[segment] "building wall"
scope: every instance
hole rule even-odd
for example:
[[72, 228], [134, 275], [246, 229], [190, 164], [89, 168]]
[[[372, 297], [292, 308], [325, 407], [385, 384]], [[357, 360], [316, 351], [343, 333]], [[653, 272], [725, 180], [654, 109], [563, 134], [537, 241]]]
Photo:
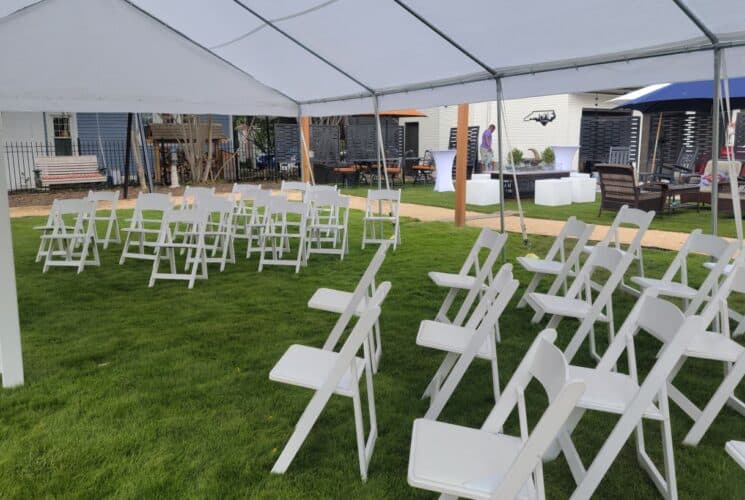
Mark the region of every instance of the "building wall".
[[[530, 157], [529, 148], [535, 149], [540, 153], [547, 147], [555, 145], [579, 145], [582, 109], [591, 107], [608, 108], [613, 106], [607, 103], [613, 96], [601, 94], [561, 94], [557, 95], [504, 101], [506, 131], [503, 137], [503, 151], [504, 157], [511, 148], [520, 148], [526, 157]], [[428, 116], [421, 118], [403, 118], [400, 123], [415, 122], [419, 123], [419, 157], [427, 150], [447, 149], [448, 144], [449, 130], [457, 124], [457, 106], [447, 106], [420, 110]], [[469, 125], [479, 125], [482, 133], [489, 124], [496, 124], [496, 101], [471, 104], [469, 108]], [[535, 121], [525, 121], [524, 118], [532, 112], [541, 110], [555, 110], [556, 119], [544, 126]], [[575, 169], [579, 158], [575, 157]]]

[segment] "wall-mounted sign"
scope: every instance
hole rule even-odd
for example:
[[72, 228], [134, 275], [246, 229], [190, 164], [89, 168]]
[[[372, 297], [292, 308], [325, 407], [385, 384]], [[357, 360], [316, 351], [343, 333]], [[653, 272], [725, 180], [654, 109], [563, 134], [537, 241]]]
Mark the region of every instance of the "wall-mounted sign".
[[524, 121], [535, 121], [539, 123], [544, 126], [551, 122], [555, 120], [556, 114], [554, 110], [538, 110], [532, 112], [524, 118]]

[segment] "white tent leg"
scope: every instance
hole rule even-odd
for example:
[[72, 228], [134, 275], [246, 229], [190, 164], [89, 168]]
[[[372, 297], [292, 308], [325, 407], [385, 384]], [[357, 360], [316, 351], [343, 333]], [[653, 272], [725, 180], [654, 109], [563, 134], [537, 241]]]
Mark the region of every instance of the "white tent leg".
[[2, 373], [2, 386], [7, 388], [24, 385], [24, 378], [19, 319], [10, 217], [8, 201], [6, 172], [3, 168], [0, 172], [0, 373]]

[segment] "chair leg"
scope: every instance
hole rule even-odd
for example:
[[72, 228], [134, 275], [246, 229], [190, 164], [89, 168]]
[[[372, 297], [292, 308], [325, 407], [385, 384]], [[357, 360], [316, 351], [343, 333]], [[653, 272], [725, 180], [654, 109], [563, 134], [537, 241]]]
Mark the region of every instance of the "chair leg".
[[544, 275], [541, 273], [536, 273], [531, 280], [528, 285], [525, 291], [517, 305], [517, 308], [524, 308], [527, 304], [527, 297], [529, 294], [534, 292]]
[[362, 415], [362, 409], [359, 391], [357, 389], [352, 396], [355, 422], [355, 430], [358, 453], [360, 472], [363, 482], [367, 480], [367, 468], [366, 451], [364, 431], [364, 423]]

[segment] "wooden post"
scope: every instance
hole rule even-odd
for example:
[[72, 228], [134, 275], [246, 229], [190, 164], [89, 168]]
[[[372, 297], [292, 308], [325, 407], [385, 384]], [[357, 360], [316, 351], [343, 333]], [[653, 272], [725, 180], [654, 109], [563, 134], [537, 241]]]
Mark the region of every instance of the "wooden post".
[[161, 175], [160, 152], [160, 141], [152, 140], [153, 148], [153, 162], [155, 183], [160, 184], [161, 182]]
[[301, 177], [304, 182], [310, 182], [312, 177], [311, 172], [312, 167], [311, 160], [308, 154], [310, 146], [310, 117], [305, 116], [301, 118], [300, 126], [301, 127], [304, 144], [300, 144], [302, 168], [301, 169], [302, 174]]
[[455, 222], [456, 226], [461, 227], [465, 225], [466, 191], [468, 139], [468, 126], [469, 104], [459, 104], [458, 109], [456, 147], [456, 171], [455, 194]]

